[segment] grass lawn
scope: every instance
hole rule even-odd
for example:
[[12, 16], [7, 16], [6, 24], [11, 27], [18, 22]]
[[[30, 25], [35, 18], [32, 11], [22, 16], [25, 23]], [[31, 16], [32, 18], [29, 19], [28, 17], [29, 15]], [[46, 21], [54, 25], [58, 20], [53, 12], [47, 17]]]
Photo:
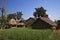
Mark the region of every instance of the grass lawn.
[[54, 33], [50, 30], [49, 29], [43, 30], [38, 30], [26, 28], [10, 28], [12, 29], [8, 29], [0, 30], [0, 40], [60, 40], [60, 35], [58, 35]]

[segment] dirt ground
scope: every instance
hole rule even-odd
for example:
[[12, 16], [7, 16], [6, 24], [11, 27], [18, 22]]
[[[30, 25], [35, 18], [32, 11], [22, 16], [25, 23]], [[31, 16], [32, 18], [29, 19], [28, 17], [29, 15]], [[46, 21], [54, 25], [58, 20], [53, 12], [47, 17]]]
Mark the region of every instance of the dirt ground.
[[56, 30], [55, 29], [55, 33], [60, 34], [60, 29]]

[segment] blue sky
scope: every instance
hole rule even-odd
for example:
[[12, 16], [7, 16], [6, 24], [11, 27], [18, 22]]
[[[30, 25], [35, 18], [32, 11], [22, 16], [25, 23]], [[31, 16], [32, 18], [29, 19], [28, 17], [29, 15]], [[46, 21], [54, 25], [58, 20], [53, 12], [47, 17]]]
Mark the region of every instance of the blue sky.
[[[16, 13], [18, 11], [22, 11], [23, 15], [23, 18], [28, 19], [29, 17], [33, 17], [33, 12], [36, 10], [33, 8], [37, 8], [42, 6], [48, 11], [46, 12], [51, 20], [59, 20], [60, 18], [60, 0], [5, 0], [6, 2], [5, 1], [6, 6], [7, 14], [10, 13]], [[2, 0], [0, 0], [0, 7], [2, 7]], [[1, 16], [1, 11], [0, 14]]]

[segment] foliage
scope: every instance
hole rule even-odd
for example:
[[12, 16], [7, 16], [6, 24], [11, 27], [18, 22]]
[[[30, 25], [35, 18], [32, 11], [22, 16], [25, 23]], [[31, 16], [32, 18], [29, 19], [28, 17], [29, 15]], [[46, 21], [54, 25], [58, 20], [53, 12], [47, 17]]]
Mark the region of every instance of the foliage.
[[22, 14], [23, 16], [22, 12], [16, 12], [18, 13], [8, 14], [7, 17], [8, 21], [9, 20], [13, 18], [14, 19], [19, 19], [17, 20], [22, 19]]
[[7, 19], [5, 16], [1, 17], [0, 23], [1, 21], [1, 26], [4, 27], [6, 23]]
[[41, 17], [39, 16], [44, 17], [48, 17], [47, 13], [46, 15], [46, 10], [42, 7], [38, 8], [35, 8], [36, 12], [33, 13], [33, 15], [36, 19], [36, 17]]
[[9, 20], [13, 18], [14, 20], [16, 15], [14, 14], [13, 14], [8, 14], [7, 17], [8, 21]]
[[58, 24], [60, 24], [60, 20], [58, 20], [54, 21]]
[[[33, 29], [23, 28], [12, 28], [10, 29], [0, 30], [0, 37], [2, 37], [2, 39], [7, 40], [7, 39], [10, 40], [57, 40], [57, 39], [59, 36], [58, 36], [52, 32], [50, 32], [52, 31], [48, 29], [44, 30], [40, 30], [36, 29], [37, 30]], [[54, 37], [58, 37], [56, 38]]]
[[23, 14], [21, 13], [23, 12], [17, 12], [17, 16], [16, 14], [18, 20], [21, 19]]
[[60, 29], [60, 20], [55, 20], [55, 21], [57, 24], [57, 29]]

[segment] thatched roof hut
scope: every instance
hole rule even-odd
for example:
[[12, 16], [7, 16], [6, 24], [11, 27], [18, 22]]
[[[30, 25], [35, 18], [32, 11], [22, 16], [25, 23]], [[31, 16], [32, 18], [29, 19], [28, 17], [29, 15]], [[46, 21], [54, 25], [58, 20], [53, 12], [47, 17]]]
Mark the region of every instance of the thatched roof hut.
[[20, 20], [21, 21], [16, 21], [15, 19], [11, 19], [10, 21], [9, 19], [9, 26], [15, 27], [18, 26], [16, 27], [21, 27], [25, 26], [25, 23], [24, 22]]
[[57, 24], [52, 21], [48, 18], [44, 17], [40, 17], [35, 20], [37, 21], [34, 21], [31, 25], [32, 28], [44, 29], [52, 28], [54, 25], [56, 28]]
[[26, 23], [26, 26], [31, 26], [32, 23], [35, 22], [35, 19], [30, 17], [31, 18], [27, 19], [25, 23]]
[[21, 20], [19, 21], [15, 21], [18, 23], [15, 25], [25, 25], [25, 22]]
[[42, 17], [38, 18], [48, 23], [53, 26], [57, 26], [57, 24], [48, 18], [44, 17]]
[[11, 19], [10, 21], [9, 19], [9, 24], [14, 25], [18, 24], [17, 23], [15, 19]]
[[17, 25], [26, 25], [23, 23], [17, 23]]

